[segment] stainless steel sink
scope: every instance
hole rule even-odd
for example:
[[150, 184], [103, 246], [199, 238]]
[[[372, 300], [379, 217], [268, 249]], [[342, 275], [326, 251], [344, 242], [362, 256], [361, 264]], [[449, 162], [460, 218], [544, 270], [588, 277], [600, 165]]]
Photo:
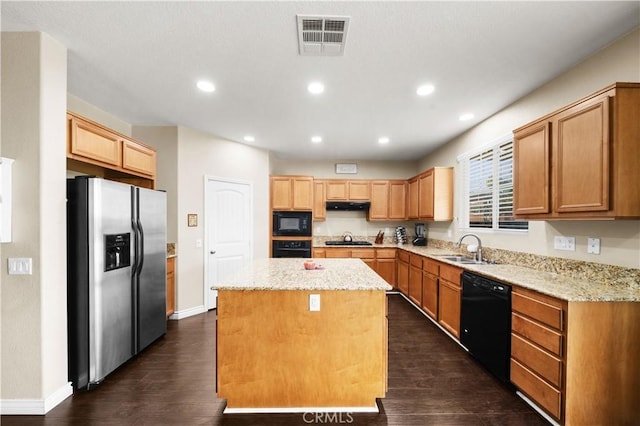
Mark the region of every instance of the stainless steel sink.
[[489, 264], [488, 262], [484, 261], [477, 261], [472, 258], [467, 257], [458, 255], [442, 255], [437, 257], [439, 257], [439, 258], [450, 261], [462, 264], [477, 265], [484, 265]]

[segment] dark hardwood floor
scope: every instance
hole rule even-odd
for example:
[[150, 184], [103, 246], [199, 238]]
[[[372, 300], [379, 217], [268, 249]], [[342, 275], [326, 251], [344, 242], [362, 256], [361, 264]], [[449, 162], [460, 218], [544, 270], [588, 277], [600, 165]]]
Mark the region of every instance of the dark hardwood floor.
[[389, 295], [389, 388], [386, 398], [379, 401], [380, 414], [335, 414], [316, 417], [312, 414], [260, 415], [223, 415], [224, 401], [216, 398], [214, 380], [215, 311], [169, 323], [167, 335], [134, 359], [109, 376], [104, 382], [93, 390], [76, 393], [44, 416], [1, 416], [2, 426], [61, 425], [231, 425], [235, 426], [266, 425], [345, 424], [360, 425], [547, 425], [546, 421], [472, 359], [468, 354], [399, 295]]

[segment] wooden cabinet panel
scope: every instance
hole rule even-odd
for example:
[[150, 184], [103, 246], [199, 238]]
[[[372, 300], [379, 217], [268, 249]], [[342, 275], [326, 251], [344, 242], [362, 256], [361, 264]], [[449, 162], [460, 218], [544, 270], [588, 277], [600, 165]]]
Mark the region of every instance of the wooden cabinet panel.
[[406, 205], [407, 181], [389, 181], [388, 215], [388, 219], [393, 220], [402, 220], [406, 219]]
[[271, 196], [271, 206], [272, 210], [287, 210], [291, 209], [293, 196], [292, 189], [291, 178], [284, 176], [280, 177], [272, 176], [270, 184]]
[[326, 250], [323, 248], [313, 248], [312, 254], [314, 258], [326, 258]]
[[463, 270], [457, 267], [448, 264], [440, 263], [439, 266], [439, 277], [449, 282], [449, 283], [458, 287], [461, 287], [461, 275]]
[[439, 280], [439, 289], [438, 320], [439, 324], [455, 337], [459, 340], [460, 330], [461, 291], [460, 287], [447, 281], [441, 276]]
[[351, 258], [351, 251], [350, 249], [342, 248], [333, 248], [329, 249], [325, 249], [326, 257], [327, 258]]
[[405, 261], [399, 260], [397, 263], [397, 284], [399, 291], [405, 295], [408, 295], [409, 291], [409, 264]]
[[606, 94], [591, 101], [580, 104], [558, 115], [554, 121], [553, 132], [553, 182], [555, 190], [555, 210], [559, 212], [576, 212], [609, 210], [609, 96]]
[[368, 220], [387, 220], [389, 216], [389, 181], [371, 181], [371, 205], [368, 214]]
[[562, 356], [563, 338], [562, 334], [557, 332], [538, 323], [530, 320], [514, 312], [512, 315], [512, 330], [516, 333], [531, 341], [558, 356]]
[[326, 199], [333, 201], [343, 201], [348, 199], [348, 188], [347, 181], [333, 180], [327, 180], [326, 183]]
[[314, 189], [313, 178], [309, 176], [271, 176], [270, 181], [271, 210], [293, 210], [310, 211], [313, 209], [314, 201], [313, 191]]
[[550, 198], [549, 194], [550, 184], [550, 126], [548, 122], [544, 122], [525, 129], [514, 135], [514, 214], [537, 214], [550, 212]]
[[423, 272], [422, 281], [422, 308], [429, 316], [435, 320], [437, 320], [438, 314], [438, 276], [425, 272]]
[[419, 203], [418, 212], [419, 218], [430, 219], [434, 218], [434, 175], [433, 170], [430, 170], [420, 176], [418, 180], [419, 184]]
[[547, 383], [530, 370], [512, 358], [511, 361], [511, 382], [513, 383], [537, 403], [558, 419], [560, 418], [561, 414], [562, 395], [560, 391], [551, 385]]
[[436, 277], [439, 276], [440, 270], [439, 265], [441, 264], [429, 258], [425, 258], [423, 261], [423, 269], [424, 271], [436, 276]]
[[122, 167], [128, 170], [144, 174], [151, 176], [155, 176], [156, 172], [156, 151], [149, 148], [138, 143], [128, 140], [122, 140]]
[[409, 268], [409, 298], [418, 306], [422, 306], [422, 271], [421, 267], [417, 267], [411, 264]]
[[353, 258], [370, 259], [375, 259], [375, 249], [371, 248], [367, 248], [363, 249], [351, 249], [351, 257]]
[[546, 352], [512, 332], [511, 349], [511, 356], [519, 362], [558, 388], [560, 388], [562, 383], [562, 360]]
[[397, 251], [399, 261], [401, 261], [407, 263], [409, 262], [409, 257], [410, 257], [409, 253], [403, 250], [398, 250], [398, 253]]
[[121, 166], [121, 144], [119, 135], [109, 131], [92, 123], [70, 116], [70, 135], [69, 152], [73, 155], [77, 155], [112, 166]]
[[175, 312], [175, 303], [176, 299], [175, 294], [175, 257], [167, 258], [167, 264], [166, 268], [167, 272], [166, 281], [166, 316], [168, 317]]
[[376, 249], [376, 258], [379, 259], [394, 259], [395, 261], [396, 255], [396, 249]]
[[423, 256], [418, 255], [414, 254], [410, 254], [410, 262], [411, 266], [413, 266], [417, 268], [422, 269], [423, 263]]
[[384, 280], [394, 287], [396, 287], [396, 280], [395, 276], [396, 272], [396, 263], [395, 258], [376, 258], [376, 266], [375, 270]]
[[369, 181], [348, 181], [348, 194], [349, 200], [363, 201], [367, 201], [371, 199], [370, 185]]
[[559, 301], [555, 304], [549, 304], [520, 293], [514, 292], [512, 294], [512, 309], [517, 312], [541, 322], [558, 330], [563, 330], [563, 311], [561, 302]]
[[419, 207], [418, 203], [419, 197], [419, 183], [417, 177], [412, 179], [408, 183], [408, 190], [407, 213], [408, 219], [418, 219], [419, 215]]
[[313, 195], [314, 199], [313, 212], [313, 220], [318, 221], [322, 221], [326, 220], [326, 205], [325, 182], [316, 180], [314, 182], [314, 188]]
[[314, 202], [313, 192], [314, 188], [312, 177], [294, 177], [292, 180], [293, 189], [292, 191], [293, 195], [292, 206], [293, 210], [312, 210]]

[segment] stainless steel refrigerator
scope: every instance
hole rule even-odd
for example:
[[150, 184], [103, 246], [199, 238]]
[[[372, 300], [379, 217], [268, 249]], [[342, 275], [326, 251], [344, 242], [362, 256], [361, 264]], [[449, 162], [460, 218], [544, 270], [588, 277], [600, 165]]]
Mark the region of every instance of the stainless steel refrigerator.
[[97, 178], [85, 176], [67, 180], [67, 234], [69, 379], [76, 389], [85, 389], [99, 383], [110, 373], [166, 333], [166, 193]]

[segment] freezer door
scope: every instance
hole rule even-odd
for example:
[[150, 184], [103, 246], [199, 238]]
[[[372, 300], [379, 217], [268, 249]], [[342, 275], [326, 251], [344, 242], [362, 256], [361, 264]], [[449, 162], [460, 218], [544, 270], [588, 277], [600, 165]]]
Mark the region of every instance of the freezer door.
[[135, 188], [136, 196], [137, 221], [139, 230], [139, 241], [140, 241], [138, 261], [141, 266], [138, 271], [137, 294], [137, 353], [142, 350], [158, 338], [165, 334], [167, 325], [166, 310], [166, 193], [142, 188]]
[[[107, 248], [108, 236], [127, 235], [131, 238], [131, 215], [130, 186], [100, 179], [89, 179], [88, 191], [89, 259], [89, 383], [98, 383], [108, 374], [130, 358], [133, 354], [133, 298], [131, 280], [131, 266], [109, 266], [110, 259]], [[133, 245], [130, 246], [129, 259], [133, 254]], [[126, 263], [118, 255], [118, 262]]]

